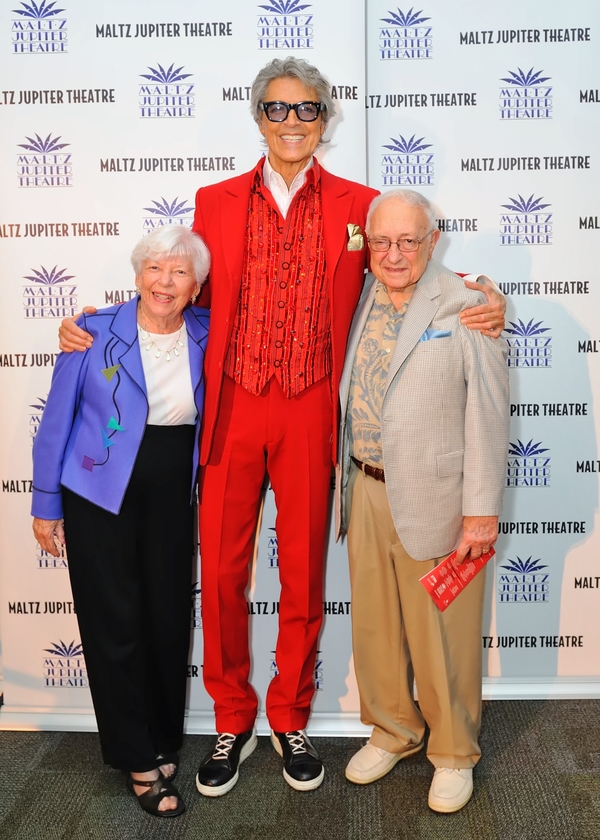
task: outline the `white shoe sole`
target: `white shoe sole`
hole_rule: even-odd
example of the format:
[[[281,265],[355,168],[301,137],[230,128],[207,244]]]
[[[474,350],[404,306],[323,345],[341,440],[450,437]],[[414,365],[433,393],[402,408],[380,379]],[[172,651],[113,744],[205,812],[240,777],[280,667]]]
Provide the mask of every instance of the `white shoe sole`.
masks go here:
[[[469,802],[472,795],[472,790],[468,797],[462,801],[458,804],[452,806],[439,803],[434,803],[430,800],[428,800],[428,807],[433,811],[440,813],[445,813],[447,814],[454,813],[460,810]]]
[[[239,778],[239,767],[245,759],[249,757],[255,749],[257,745],[257,736],[254,730],[251,737],[241,750],[237,769],[235,774],[226,784],[219,786],[207,786],[200,783],[197,775],[196,778],[196,785],[197,789],[203,796],[212,797],[218,797],[226,794],[235,786]]]
[[[284,768],[283,771],[283,777],[289,786],[298,791],[309,791],[318,788],[323,782],[325,774],[325,770],[324,767],[318,777],[304,782],[297,780],[290,776]],[[271,742],[278,755],[283,758],[283,751],[280,742],[274,734],[273,730],[271,730]]]
[[[471,799],[473,792],[473,787],[472,784],[466,796],[465,794],[459,802],[448,803],[444,802],[440,802],[432,798],[430,793],[428,799],[428,807],[432,810],[438,813],[445,813],[447,814],[454,813],[462,809]]]

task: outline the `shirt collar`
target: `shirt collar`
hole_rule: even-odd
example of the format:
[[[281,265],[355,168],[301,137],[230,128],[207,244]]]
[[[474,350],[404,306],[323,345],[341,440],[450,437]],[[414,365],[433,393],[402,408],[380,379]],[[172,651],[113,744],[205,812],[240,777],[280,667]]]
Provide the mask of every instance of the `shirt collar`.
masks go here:
[[[405,314],[409,301],[404,302],[400,310],[396,310],[394,305],[385,286],[381,281],[377,280],[376,282],[375,299],[378,304],[388,307],[393,318],[401,317]]]
[[[269,161],[268,154],[264,157],[263,178],[263,184],[274,194],[276,190],[281,193],[288,194],[291,199],[302,187],[306,181],[308,172],[316,163],[316,159],[312,156],[307,164],[295,177],[289,188],[281,175],[274,170]],[[317,176],[317,171],[314,176]]]

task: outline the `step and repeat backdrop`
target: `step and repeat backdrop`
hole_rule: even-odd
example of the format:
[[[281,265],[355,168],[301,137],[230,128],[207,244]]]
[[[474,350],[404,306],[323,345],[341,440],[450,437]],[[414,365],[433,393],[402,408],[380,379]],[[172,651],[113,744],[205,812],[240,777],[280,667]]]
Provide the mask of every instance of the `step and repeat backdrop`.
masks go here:
[[[576,0],[567,6],[545,0],[483,4],[470,0],[454,5],[435,0],[401,7],[383,0],[348,0],[342,9],[324,0],[231,1],[218,7],[204,2],[104,2],[98,9],[71,1],[0,2],[0,177],[0,249],[4,274],[0,340],[0,618],[4,703],[0,711],[0,727],[93,728],[94,718],[68,578],[68,556],[52,557],[37,547],[30,528],[31,448],[44,408],[57,355],[57,325],[85,305],[104,306],[131,299],[135,291],[129,253],[143,235],[162,224],[192,225],[195,189],[251,169],[265,149],[249,110],[250,85],[258,70],[273,58],[292,54],[316,64],[330,80],[338,109],[318,158],[334,173],[384,189],[401,186],[420,190],[434,203],[442,233],[436,257],[456,271],[489,274],[505,294],[511,378],[511,436],[507,457],[505,502],[494,566],[489,568],[483,646],[485,696],[492,698],[600,696],[600,536],[596,521],[600,465],[594,404],[600,392],[600,337],[595,328],[600,299],[595,250],[600,244],[600,161],[597,138],[600,125],[600,10],[595,0]],[[351,609],[345,547],[331,541],[328,550],[323,631],[314,673],[316,692],[311,729],[317,732],[361,734],[350,638]],[[262,699],[274,673],[279,591],[274,499],[267,488],[247,597],[253,644],[253,682]],[[202,685],[201,583],[197,571],[190,583],[189,732],[212,731],[211,702]]]

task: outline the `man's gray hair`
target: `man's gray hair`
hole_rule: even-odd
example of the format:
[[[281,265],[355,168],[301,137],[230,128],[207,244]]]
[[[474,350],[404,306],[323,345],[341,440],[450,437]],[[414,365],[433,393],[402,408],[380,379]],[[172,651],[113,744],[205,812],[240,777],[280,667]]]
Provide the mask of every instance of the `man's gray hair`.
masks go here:
[[[200,237],[185,226],[179,225],[166,225],[152,231],[138,242],[131,253],[131,263],[136,274],[141,272],[143,262],[147,259],[155,259],[175,257],[188,259],[192,262],[195,281],[200,286],[206,279],[210,266],[210,255],[207,247]]]
[[[376,197],[371,203],[368,212],[365,227],[367,234],[369,234],[371,218],[375,210],[384,202],[390,200],[400,200],[411,206],[416,206],[422,209],[425,213],[429,230],[437,228],[437,222],[434,208],[426,197],[416,191],[408,189],[394,189],[385,192]]]
[[[305,88],[313,88],[316,92],[318,101],[322,103],[321,117],[325,129],[330,119],[336,114],[333,97],[331,95],[331,86],[318,69],[303,59],[288,56],[284,59],[274,59],[261,69],[253,82],[251,94],[251,111],[256,122],[260,123],[263,112],[261,104],[266,98],[268,85],[274,80],[282,78],[289,78],[298,80]]]

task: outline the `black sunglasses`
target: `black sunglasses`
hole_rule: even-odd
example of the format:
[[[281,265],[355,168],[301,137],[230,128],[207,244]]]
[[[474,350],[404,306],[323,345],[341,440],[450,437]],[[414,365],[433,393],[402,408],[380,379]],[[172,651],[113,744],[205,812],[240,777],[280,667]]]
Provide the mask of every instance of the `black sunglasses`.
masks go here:
[[[290,110],[294,110],[298,119],[304,122],[311,122],[316,120],[321,112],[325,107],[322,102],[304,101],[293,104],[280,101],[272,101],[268,102],[262,102],[261,106],[265,113],[269,121],[278,122],[284,122],[288,117]]]

